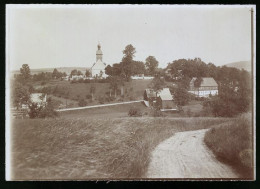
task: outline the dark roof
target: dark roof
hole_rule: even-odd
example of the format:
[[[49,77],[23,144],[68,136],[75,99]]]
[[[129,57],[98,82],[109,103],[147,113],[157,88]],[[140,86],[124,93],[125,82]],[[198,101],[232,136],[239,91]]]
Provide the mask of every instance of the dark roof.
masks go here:
[[[214,79],[215,78],[209,77],[203,77],[202,79],[202,83],[201,81],[200,87],[210,87],[208,86],[213,87],[217,87],[218,85]],[[190,83],[190,84],[194,85],[194,81],[198,78],[194,77],[193,77]]]

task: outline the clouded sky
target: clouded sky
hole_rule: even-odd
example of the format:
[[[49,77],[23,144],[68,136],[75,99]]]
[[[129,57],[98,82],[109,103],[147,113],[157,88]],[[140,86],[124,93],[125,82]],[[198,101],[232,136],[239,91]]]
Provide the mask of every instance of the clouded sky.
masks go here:
[[[238,61],[250,60],[250,22],[250,6],[223,7],[195,6],[162,6],[158,5],[154,6],[119,6],[112,5],[106,6],[95,6],[91,5],[85,6],[39,6],[35,7],[24,6],[20,7],[14,6],[9,6],[7,14],[7,47],[8,59],[12,70],[18,69],[24,64],[29,64],[30,68],[67,67],[91,67],[96,59],[95,55],[98,42],[100,41],[103,54],[103,61],[109,64],[120,62],[123,56],[122,52],[126,45],[131,44],[136,48],[135,60],[144,61],[149,55],[154,56],[159,62],[159,67],[166,67],[168,63],[181,58],[191,58],[200,57],[203,61],[207,63],[211,62],[217,65]]]

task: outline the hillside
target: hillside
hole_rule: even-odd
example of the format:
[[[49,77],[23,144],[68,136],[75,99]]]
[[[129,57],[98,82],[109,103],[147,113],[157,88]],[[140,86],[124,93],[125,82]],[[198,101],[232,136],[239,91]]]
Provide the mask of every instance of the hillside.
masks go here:
[[[88,67],[57,67],[56,69],[60,72],[66,72],[68,75],[72,70],[76,69],[79,70],[84,73],[85,73],[86,69],[91,69]],[[54,67],[52,68],[45,68],[31,69],[31,74],[34,75],[32,74],[37,74],[43,72],[54,72],[52,71],[56,68]],[[12,73],[14,74],[18,74],[21,72],[18,70],[13,70]]]
[[[234,62],[226,64],[225,65],[225,66],[230,67],[234,67],[240,69],[244,69],[248,71],[251,71],[251,62],[249,61],[240,61],[238,62]]]
[[[159,143],[172,136],[177,132],[210,128],[218,124],[230,121],[230,119],[216,118],[195,118],[191,119],[187,118],[181,119],[151,118],[111,118],[105,117],[101,119],[92,118],[80,119],[62,118],[58,119],[14,119],[12,135],[13,141],[11,152],[12,158],[12,179],[17,180],[22,180],[26,179],[33,180],[67,180],[71,179],[82,180],[98,178],[145,178],[150,159],[150,155],[153,150]]]

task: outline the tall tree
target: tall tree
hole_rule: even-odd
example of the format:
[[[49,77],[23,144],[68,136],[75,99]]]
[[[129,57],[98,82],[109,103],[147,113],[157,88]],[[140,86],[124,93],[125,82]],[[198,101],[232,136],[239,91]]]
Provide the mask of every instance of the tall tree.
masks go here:
[[[30,73],[30,69],[28,64],[23,64],[21,69],[20,67],[20,72],[22,77],[25,81],[29,79],[30,79],[31,75]]]
[[[147,68],[149,74],[152,75],[154,75],[156,71],[156,70],[158,67],[159,62],[158,62],[154,56],[150,56],[146,58],[146,64],[145,62],[146,70]]]
[[[121,64],[120,62],[121,66],[121,74],[123,74],[127,82],[128,81],[129,81],[133,73],[132,72],[132,64],[134,55],[136,52],[135,48],[130,44],[128,45],[127,45],[123,51],[124,56],[123,56]]]
[[[150,86],[156,93],[156,97],[157,95],[157,94],[162,88],[163,90],[164,85],[165,87],[165,83],[164,79],[163,79],[158,75],[156,75],[150,84]]]
[[[56,68],[53,70],[52,77],[54,78],[58,78],[59,73],[57,69]]]
[[[30,101],[30,94],[29,90],[20,83],[16,82],[13,89],[12,96],[13,105],[17,108],[20,108],[22,104],[28,105]]]
[[[120,77],[116,76],[112,76],[114,77],[109,77],[110,87],[110,89],[114,90],[115,99],[117,96],[117,90],[120,84],[120,81],[122,81]]]
[[[145,72],[145,66],[143,62],[139,61],[133,61],[132,64],[132,71],[133,75],[144,74]]]

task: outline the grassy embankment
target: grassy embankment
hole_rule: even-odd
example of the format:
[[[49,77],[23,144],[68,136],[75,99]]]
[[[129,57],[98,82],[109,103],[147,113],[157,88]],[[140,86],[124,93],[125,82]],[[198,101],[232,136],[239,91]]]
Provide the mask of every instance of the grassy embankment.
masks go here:
[[[244,178],[248,178],[253,179],[253,143],[252,120],[252,114],[248,114],[240,117],[236,118],[229,122],[221,124],[221,125],[214,127],[206,133],[204,140],[206,144],[213,152],[219,160],[230,165]]]
[[[90,105],[100,104],[99,98],[104,98],[109,95],[110,91],[109,86],[110,88],[110,83],[74,83],[72,84],[68,81],[64,81],[54,80],[49,82],[42,86],[39,82],[32,83],[33,86],[38,89],[45,87],[51,88],[53,91],[56,87],[56,92],[55,92],[53,100],[57,101],[61,104],[65,105],[67,100],[67,105],[70,107],[77,107],[79,99],[83,99],[87,101],[89,106]],[[143,99],[143,95],[144,91],[150,84],[151,80],[132,80],[132,81],[124,83],[124,97],[120,97],[120,86],[117,92],[117,97],[114,101],[110,102],[103,101],[106,103],[111,103],[121,101],[127,101],[138,100]],[[90,96],[90,89],[93,84],[95,86],[94,99],[93,101],[86,96]],[[112,95],[114,98],[114,91],[112,91]]]
[[[12,137],[12,167],[13,179],[19,180],[26,179],[31,179],[35,180],[40,179],[73,179],[118,178],[145,178],[145,176],[153,149],[162,141],[172,136],[175,132],[208,128],[218,124],[229,122],[231,119],[213,118],[179,118],[175,119],[167,118],[121,118],[107,119],[105,116],[101,119],[93,119],[89,118],[83,119],[58,119],[44,120],[40,119],[30,120],[14,120],[13,124]]]

